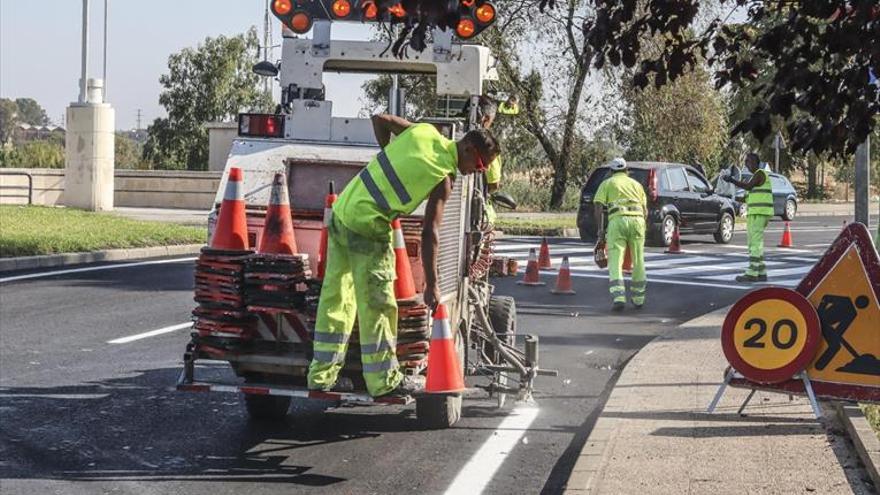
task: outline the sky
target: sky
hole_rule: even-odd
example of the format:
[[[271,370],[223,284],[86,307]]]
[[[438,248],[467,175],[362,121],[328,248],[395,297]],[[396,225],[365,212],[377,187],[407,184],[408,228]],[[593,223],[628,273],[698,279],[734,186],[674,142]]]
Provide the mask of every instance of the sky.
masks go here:
[[[106,99],[116,110],[116,129],[135,129],[138,109],[142,111],[142,128],[166,113],[158,102],[160,90],[159,76],[167,70],[168,56],[186,47],[195,46],[207,37],[238,34],[255,25],[262,34],[265,0],[109,0],[108,58]],[[81,56],[82,0],[0,0],[0,97],[9,98],[31,97],[43,106],[54,123],[59,123],[67,106],[78,99]],[[361,108],[361,85],[365,76],[329,74],[325,78],[328,94],[334,101],[334,115],[356,116]],[[103,58],[102,52],[104,0],[91,0],[89,77],[99,78],[102,74]],[[334,26],[334,37],[341,39],[367,39],[370,29],[364,25],[339,23]],[[276,25],[274,31],[275,44],[280,42],[280,32]],[[280,59],[280,47],[274,53]]]

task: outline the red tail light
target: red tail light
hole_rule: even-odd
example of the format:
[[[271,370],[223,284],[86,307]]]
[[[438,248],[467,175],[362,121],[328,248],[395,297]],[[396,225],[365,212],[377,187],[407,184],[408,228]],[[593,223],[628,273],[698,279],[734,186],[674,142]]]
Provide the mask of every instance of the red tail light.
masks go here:
[[[658,182],[658,178],[656,169],[649,169],[648,174],[648,195],[651,201],[657,201],[659,195]]]
[[[238,124],[238,136],[263,137],[284,137],[284,117],[280,115],[268,114],[240,114]]]

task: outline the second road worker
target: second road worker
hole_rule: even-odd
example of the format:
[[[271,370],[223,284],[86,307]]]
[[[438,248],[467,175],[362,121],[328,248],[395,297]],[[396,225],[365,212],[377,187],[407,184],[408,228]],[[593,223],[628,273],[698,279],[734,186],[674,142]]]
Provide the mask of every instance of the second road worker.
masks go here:
[[[424,303],[433,309],[440,300],[437,267],[438,230],[455,175],[484,171],[499,152],[499,144],[488,130],[480,129],[470,131],[459,141],[447,140],[432,124],[415,124],[393,115],[377,115],[372,118],[375,136],[382,150],[344,189],[332,207],[333,212],[328,231],[328,260],[318,307],[313,346],[314,352],[308,375],[308,387],[313,390],[332,390],[345,360],[347,345],[357,315],[363,373],[369,395],[376,397],[387,395],[408,395],[419,390],[421,386],[401,373],[396,356],[396,345],[398,313],[394,290],[395,263],[390,222],[397,217],[410,214],[427,198],[422,240],[425,281]]]
[[[754,153],[748,153],[745,163],[748,169],[752,174],[751,178],[746,182],[727,176],[722,179],[747,191],[746,203],[747,207],[747,235],[749,254],[749,266],[745,274],[736,277],[736,282],[762,282],[767,281],[767,273],[764,258],[764,233],[774,212],[772,185],[766,170],[761,167],[758,155]]]
[[[646,272],[644,260],[644,252],[647,206],[647,200],[643,185],[627,175],[627,162],[622,158],[615,158],[608,164],[612,174],[601,183],[594,197],[594,202],[606,208],[599,207],[595,208],[595,219],[598,226],[598,241],[606,238],[603,219],[603,210],[607,209],[608,225],[606,244],[608,252],[609,288],[613,301],[613,309],[618,312],[624,309],[626,301],[626,290],[622,270],[623,259],[628,246],[633,264],[632,279],[630,288],[631,300],[635,308],[641,308],[645,304],[646,286]]]

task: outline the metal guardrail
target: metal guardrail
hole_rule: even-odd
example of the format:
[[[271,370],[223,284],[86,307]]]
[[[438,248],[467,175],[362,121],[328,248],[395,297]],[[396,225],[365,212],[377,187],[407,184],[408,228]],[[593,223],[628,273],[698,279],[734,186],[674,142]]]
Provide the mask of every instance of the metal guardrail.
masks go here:
[[[32,174],[26,172],[12,171],[5,171],[0,168],[0,175],[11,176],[26,176],[28,180],[28,192],[27,196],[28,200],[28,205],[33,205],[33,178]],[[12,189],[16,188],[20,189],[24,186],[4,186],[0,188],[0,197],[3,197],[2,190],[5,189]],[[22,195],[6,195],[6,197],[25,197]]]

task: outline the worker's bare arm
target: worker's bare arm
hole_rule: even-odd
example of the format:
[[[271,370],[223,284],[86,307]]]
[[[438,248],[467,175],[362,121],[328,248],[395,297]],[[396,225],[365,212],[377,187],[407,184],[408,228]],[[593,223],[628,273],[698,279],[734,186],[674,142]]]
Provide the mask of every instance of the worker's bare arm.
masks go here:
[[[488,183],[487,185],[488,191],[490,194],[495,192],[499,190],[500,188],[500,183],[495,182],[497,183]]]
[[[760,174],[756,173],[751,176],[750,180],[746,182],[731,178],[727,181],[745,190],[750,191],[754,188],[760,186],[765,182],[765,178],[766,174]]]
[[[447,176],[441,183],[436,186],[429,196],[425,212],[422,235],[422,261],[426,284],[424,299],[425,304],[432,308],[436,307],[440,299],[438,284],[437,261],[437,254],[439,242],[439,230],[442,220],[444,208],[452,190],[452,179]]]
[[[376,139],[380,146],[384,148],[390,141],[392,135],[398,135],[412,125],[412,123],[400,117],[388,114],[376,114],[371,119]]]

